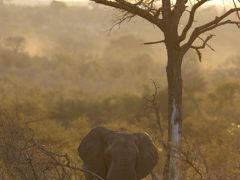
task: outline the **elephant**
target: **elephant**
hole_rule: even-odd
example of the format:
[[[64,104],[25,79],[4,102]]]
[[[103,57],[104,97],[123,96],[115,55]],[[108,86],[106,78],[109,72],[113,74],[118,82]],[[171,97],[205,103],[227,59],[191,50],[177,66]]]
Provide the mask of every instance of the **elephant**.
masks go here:
[[[115,131],[108,129],[104,127],[95,127],[84,137],[79,146],[78,150],[80,158],[83,160],[83,169],[94,173],[106,180],[140,180],[145,177],[150,173],[157,163],[159,158],[157,149],[150,137],[147,133],[130,133],[122,131]],[[85,173],[85,180],[95,180],[93,176],[89,173]]]

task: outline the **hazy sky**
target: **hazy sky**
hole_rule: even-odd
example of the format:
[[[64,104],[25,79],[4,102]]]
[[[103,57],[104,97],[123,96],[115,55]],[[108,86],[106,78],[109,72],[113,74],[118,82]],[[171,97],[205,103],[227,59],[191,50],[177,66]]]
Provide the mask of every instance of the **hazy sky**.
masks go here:
[[[31,5],[29,6],[38,5],[49,5],[52,0],[5,0],[6,2],[8,1],[15,4],[22,5]],[[227,7],[230,3],[231,8],[233,6],[232,1],[233,0],[212,0],[206,4],[205,7],[208,7],[212,5],[219,7],[218,9],[221,11],[225,9],[223,6]],[[57,0],[60,1],[64,1],[68,3],[68,5],[88,6],[92,2],[89,0]]]
[[[53,0],[11,0],[14,2],[20,4],[46,4],[52,1]],[[59,1],[74,2],[86,2],[89,0],[59,0]],[[214,2],[216,4],[223,4],[223,0],[212,0],[212,2]],[[230,1],[228,0],[224,0],[225,3],[227,3]]]
[[[48,4],[53,0],[11,0],[11,2],[19,4],[26,4],[30,5],[43,4]],[[78,3],[76,2],[80,3],[83,3],[88,1],[86,0],[60,0],[63,1],[69,2],[72,3],[70,2],[75,3],[73,2]]]

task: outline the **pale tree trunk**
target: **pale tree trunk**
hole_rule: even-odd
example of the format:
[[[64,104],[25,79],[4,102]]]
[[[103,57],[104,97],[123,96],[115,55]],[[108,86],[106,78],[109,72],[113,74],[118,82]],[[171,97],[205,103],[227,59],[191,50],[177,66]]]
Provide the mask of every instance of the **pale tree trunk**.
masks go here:
[[[164,179],[167,180],[179,180],[179,164],[178,151],[180,147],[181,141],[182,118],[182,81],[181,68],[182,60],[183,56],[176,50],[169,50],[168,48],[168,62],[167,67],[168,91],[168,143],[167,160],[165,165],[164,174]]]

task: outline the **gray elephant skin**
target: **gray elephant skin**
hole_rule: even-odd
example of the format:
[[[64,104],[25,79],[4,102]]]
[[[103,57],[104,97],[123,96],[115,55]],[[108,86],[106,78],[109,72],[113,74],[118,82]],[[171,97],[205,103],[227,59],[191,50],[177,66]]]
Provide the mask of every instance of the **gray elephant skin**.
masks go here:
[[[147,176],[152,170],[157,163],[158,159],[158,154],[157,149],[154,145],[149,135],[145,133],[130,133],[118,131],[113,131],[103,127],[96,127],[89,132],[82,140],[78,149],[80,157],[83,161],[83,168],[92,172],[98,175],[107,180],[139,180]],[[95,178],[88,173],[85,173],[86,180],[92,180]]]

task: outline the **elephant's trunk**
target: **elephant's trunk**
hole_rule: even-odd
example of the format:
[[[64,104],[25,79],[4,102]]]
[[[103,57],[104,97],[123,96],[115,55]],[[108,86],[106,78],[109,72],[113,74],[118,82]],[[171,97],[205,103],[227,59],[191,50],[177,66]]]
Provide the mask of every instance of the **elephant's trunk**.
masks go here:
[[[137,180],[136,170],[135,169],[135,165],[134,163],[130,163],[129,160],[120,160],[120,161],[112,163],[110,166],[107,177],[107,180]]]

